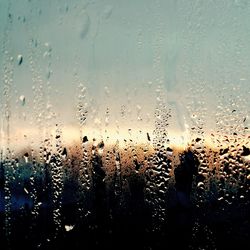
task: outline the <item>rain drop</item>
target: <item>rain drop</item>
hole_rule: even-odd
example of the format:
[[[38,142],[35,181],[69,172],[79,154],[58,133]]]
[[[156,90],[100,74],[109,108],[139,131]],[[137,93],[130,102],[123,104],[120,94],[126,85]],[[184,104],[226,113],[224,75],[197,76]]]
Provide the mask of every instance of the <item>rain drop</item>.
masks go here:
[[[83,19],[82,22],[82,26],[80,34],[80,38],[83,39],[87,36],[88,33],[90,28],[90,24],[91,24],[89,15],[85,12],[84,13],[84,14],[82,18]]]
[[[24,95],[21,95],[19,98],[21,105],[24,106],[26,101],[26,99]]]
[[[17,57],[17,61],[18,65],[21,65],[23,62],[23,57],[20,53]]]

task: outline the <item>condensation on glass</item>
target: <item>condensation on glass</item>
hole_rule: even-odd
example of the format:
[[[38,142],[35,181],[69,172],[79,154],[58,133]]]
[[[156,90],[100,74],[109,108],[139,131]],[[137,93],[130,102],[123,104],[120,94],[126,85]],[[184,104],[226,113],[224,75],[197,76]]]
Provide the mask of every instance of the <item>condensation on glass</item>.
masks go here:
[[[129,1],[113,0],[53,1],[24,0],[20,1],[2,0],[0,4],[0,83],[0,240],[10,249],[22,244],[34,248],[46,249],[59,244],[69,244],[77,249],[85,241],[78,235],[86,235],[87,244],[94,246],[110,246],[113,238],[118,240],[125,236],[131,237],[137,245],[153,249],[169,244],[168,240],[175,244],[186,244],[192,249],[221,249],[223,240],[227,239],[227,245],[245,242],[249,234],[246,212],[249,207],[250,161],[249,129],[250,63],[250,2],[246,0],[210,1],[186,0],[141,0]],[[182,243],[173,240],[178,233],[184,235]],[[223,222],[233,233],[224,234]],[[236,227],[233,220],[239,221]]]

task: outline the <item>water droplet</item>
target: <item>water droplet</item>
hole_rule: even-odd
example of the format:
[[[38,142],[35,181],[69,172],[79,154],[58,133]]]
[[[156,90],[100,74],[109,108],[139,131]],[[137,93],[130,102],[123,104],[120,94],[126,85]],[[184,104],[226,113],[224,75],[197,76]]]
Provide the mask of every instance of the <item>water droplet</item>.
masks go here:
[[[24,189],[25,193],[28,194],[29,194],[29,192],[25,187]]]
[[[80,38],[83,39],[87,36],[90,26],[90,22],[91,24],[89,16],[85,11],[84,14],[82,18],[83,21],[80,35]]]
[[[28,160],[29,154],[27,153],[24,154],[25,163],[28,163]]]
[[[46,78],[49,79],[50,79],[51,76],[53,72],[51,71],[53,70],[48,70],[46,74]]]
[[[199,182],[197,185],[197,187],[203,189],[204,187],[204,183],[203,182]]]
[[[21,54],[17,56],[17,61],[18,65],[21,65],[23,61],[23,56]]]
[[[26,99],[24,95],[21,95],[19,98],[20,101],[22,106],[24,106],[26,101]]]
[[[71,231],[74,227],[74,225],[65,225],[65,229],[67,233],[68,232]]]
[[[103,13],[103,18],[106,19],[110,18],[111,14],[112,16],[113,6],[109,5],[105,7]]]
[[[83,144],[84,143],[88,142],[88,140],[87,136],[84,136],[82,140]]]

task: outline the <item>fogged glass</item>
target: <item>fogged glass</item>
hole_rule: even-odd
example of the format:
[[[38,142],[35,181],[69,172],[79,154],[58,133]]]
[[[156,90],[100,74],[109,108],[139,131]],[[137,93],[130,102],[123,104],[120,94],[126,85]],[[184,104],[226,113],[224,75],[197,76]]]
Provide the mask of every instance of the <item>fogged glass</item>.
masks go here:
[[[2,0],[0,4],[0,39],[1,43],[0,62],[1,67],[0,132],[0,240],[10,249],[21,244],[31,248],[41,248],[73,246],[78,250],[84,244],[100,247],[110,246],[124,237],[131,238],[140,248],[157,249],[171,243],[191,248],[220,249],[224,246],[239,246],[239,242],[246,244],[249,233],[249,218],[245,213],[249,209],[250,151],[249,147],[250,11],[250,2],[246,0],[211,1],[185,0],[144,0],[124,1],[118,0],[52,1],[24,0],[20,1]],[[177,234],[182,235],[182,241],[174,239]],[[81,235],[85,235],[88,240],[84,242]],[[226,227],[232,231],[226,233]]]

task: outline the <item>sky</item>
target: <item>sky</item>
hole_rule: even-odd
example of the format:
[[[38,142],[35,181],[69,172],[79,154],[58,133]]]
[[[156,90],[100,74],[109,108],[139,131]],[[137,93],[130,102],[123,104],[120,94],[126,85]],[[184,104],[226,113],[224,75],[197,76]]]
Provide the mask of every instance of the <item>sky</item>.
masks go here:
[[[52,1],[24,0],[18,1],[0,0],[0,36],[1,48],[0,63],[1,67],[0,78],[0,107],[4,115],[0,119],[2,145],[6,142],[8,123],[10,128],[10,138],[16,142],[25,137],[49,133],[55,130],[55,124],[59,124],[64,131],[66,140],[78,135],[79,131],[102,135],[113,134],[116,139],[119,133],[129,137],[131,128],[137,134],[153,133],[156,128],[156,122],[162,120],[163,114],[167,109],[171,115],[165,125],[171,140],[180,142],[189,140],[192,136],[231,135],[236,132],[241,136],[247,136],[250,132],[245,128],[249,126],[250,60],[250,2],[246,0],[215,0],[211,1],[183,0],[89,0],[84,1],[76,0],[68,1],[60,0]],[[86,114],[85,123],[78,120]],[[155,109],[161,110],[160,114],[156,115]],[[7,123],[6,110],[10,117]]]

